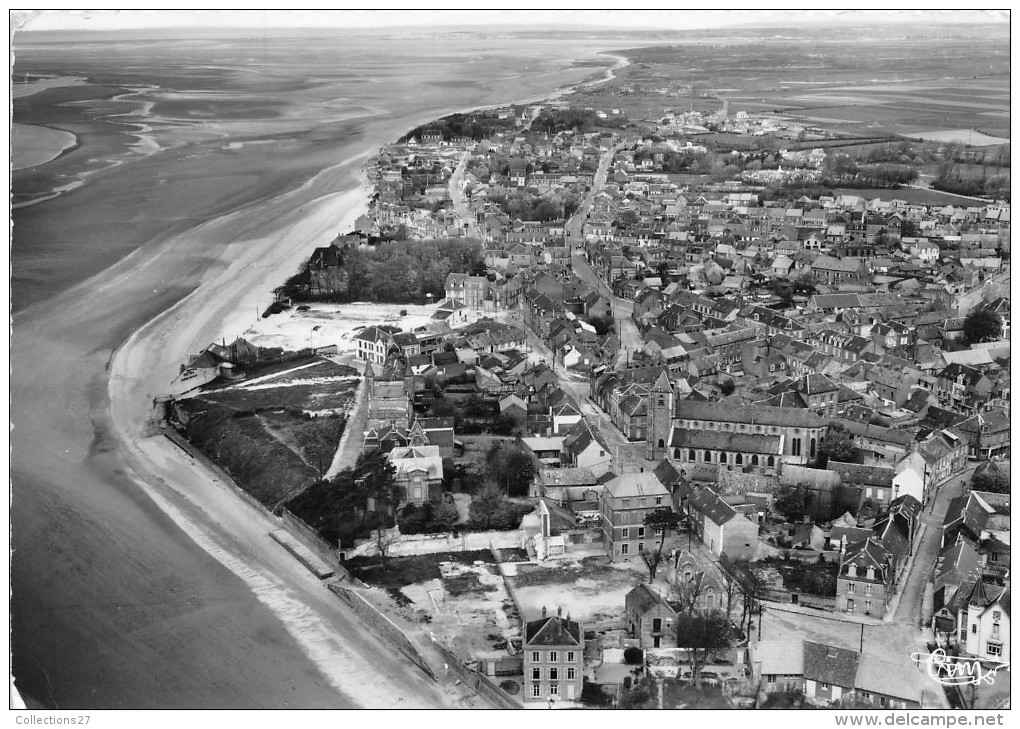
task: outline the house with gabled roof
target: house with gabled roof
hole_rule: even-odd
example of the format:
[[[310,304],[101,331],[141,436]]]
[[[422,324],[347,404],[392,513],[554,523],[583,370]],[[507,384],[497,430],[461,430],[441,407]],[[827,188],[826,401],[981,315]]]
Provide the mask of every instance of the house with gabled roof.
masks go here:
[[[1010,587],[989,584],[979,580],[965,593],[962,587],[958,594],[961,598],[957,618],[957,642],[966,653],[983,660],[1009,664],[1011,653],[1010,635],[1011,605]]]
[[[583,674],[584,632],[581,623],[562,616],[562,608],[558,608],[556,616],[548,616],[546,606],[542,607],[542,618],[525,622],[522,646],[524,656],[524,698],[526,702],[555,701],[560,700],[575,701],[581,698]]]
[[[897,557],[889,552],[875,535],[864,540],[847,546],[842,554],[837,579],[836,609],[840,612],[859,613],[881,617],[891,597],[896,576]]]
[[[838,703],[848,697],[854,690],[860,658],[860,653],[839,647],[804,641],[803,646],[803,669],[805,698],[812,703],[825,706]]]
[[[724,501],[711,489],[705,488],[686,499],[686,512],[694,529],[695,533],[714,555],[719,556],[724,554],[733,559],[742,559],[753,560],[757,556],[758,534],[758,525],[736,510]]]
[[[598,432],[594,430],[582,418],[563,439],[563,452],[564,464],[574,467],[590,469],[596,476],[600,476],[612,469],[612,455],[609,447]]]
[[[649,585],[642,583],[627,593],[625,597],[624,614],[626,628],[631,639],[636,639],[641,648],[671,648],[677,646],[677,632],[676,628],[677,612],[658,592]]]

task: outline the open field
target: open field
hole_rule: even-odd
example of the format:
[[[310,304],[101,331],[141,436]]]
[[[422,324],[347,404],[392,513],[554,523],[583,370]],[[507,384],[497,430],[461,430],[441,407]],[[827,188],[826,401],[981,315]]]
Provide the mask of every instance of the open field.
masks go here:
[[[602,554],[600,545],[587,553],[575,547],[563,558],[536,564],[507,565],[507,572],[516,571],[512,578],[525,621],[541,617],[542,608],[553,609],[562,607],[564,614],[570,614],[572,619],[588,622],[603,622],[622,621],[625,595],[635,586],[648,580],[648,571],[640,560],[628,562],[612,563]]]
[[[289,350],[337,345],[341,352],[353,352],[356,348],[355,336],[367,326],[384,325],[394,326],[406,331],[423,325],[429,322],[438,305],[384,304],[358,302],[349,304],[309,303],[301,305],[307,309],[292,308],[265,318],[259,317],[242,332],[236,333],[257,346],[278,347]]]
[[[428,623],[428,631],[440,642],[453,649],[466,660],[507,657],[506,639],[521,632],[519,622],[510,618],[514,608],[490,552],[484,551],[448,553],[391,558],[383,568],[376,558],[354,558],[346,563],[352,574],[368,584],[384,589],[398,605],[400,610],[409,620]]]

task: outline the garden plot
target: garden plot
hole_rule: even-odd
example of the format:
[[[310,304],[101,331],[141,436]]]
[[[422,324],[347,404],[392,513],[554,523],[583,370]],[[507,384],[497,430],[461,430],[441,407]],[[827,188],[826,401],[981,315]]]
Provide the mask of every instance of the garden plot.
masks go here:
[[[635,586],[648,580],[648,573],[643,562],[613,563],[604,555],[568,556],[566,558],[537,564],[521,563],[511,566],[516,574],[512,578],[517,598],[525,620],[539,619],[543,606],[551,612],[561,607],[564,615],[569,613],[572,619],[587,623],[601,624],[623,621],[625,595]]]

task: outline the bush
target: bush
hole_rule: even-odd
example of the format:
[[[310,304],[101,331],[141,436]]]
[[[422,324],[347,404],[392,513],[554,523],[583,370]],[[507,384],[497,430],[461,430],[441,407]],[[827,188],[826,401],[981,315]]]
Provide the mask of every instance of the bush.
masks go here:
[[[520,691],[520,685],[514,681],[508,679],[501,682],[500,687],[503,691],[510,695],[517,695]],[[583,692],[582,694],[582,701],[583,699]]]
[[[636,647],[630,647],[625,649],[624,654],[624,661],[626,665],[643,665],[644,661],[644,652],[642,648]]]
[[[600,707],[610,705],[612,701],[612,697],[607,694],[601,685],[592,683],[585,679],[583,685],[580,700],[583,704]]]

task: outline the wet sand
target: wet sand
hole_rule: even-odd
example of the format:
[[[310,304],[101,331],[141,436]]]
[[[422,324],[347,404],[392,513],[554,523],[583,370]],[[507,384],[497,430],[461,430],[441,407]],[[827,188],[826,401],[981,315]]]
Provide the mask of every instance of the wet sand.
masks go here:
[[[188,353],[245,327],[256,309],[317,245],[326,244],[362,207],[358,171],[375,147],[450,109],[441,98],[404,117],[373,118],[371,128],[336,152],[348,161],[318,175],[297,190],[242,204],[231,190],[204,189],[207,223],[172,216],[156,221],[171,230],[155,236],[90,279],[15,312],[12,342],[12,466],[13,500],[12,630],[13,672],[28,704],[69,708],[244,708],[449,707],[461,705],[363,628],[325,589],[266,536],[270,524],[165,439],[139,436],[152,396],[162,393]],[[526,80],[474,92],[477,106],[538,95],[551,77],[529,86]],[[145,197],[144,178],[120,180],[121,189]],[[103,209],[81,219],[99,227],[114,210]],[[188,175],[181,175],[182,190],[193,192]],[[66,198],[82,200],[90,185]]]

